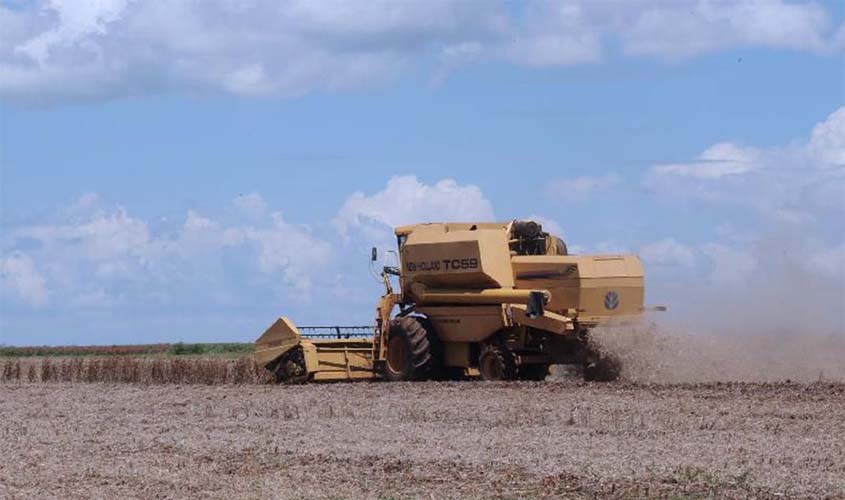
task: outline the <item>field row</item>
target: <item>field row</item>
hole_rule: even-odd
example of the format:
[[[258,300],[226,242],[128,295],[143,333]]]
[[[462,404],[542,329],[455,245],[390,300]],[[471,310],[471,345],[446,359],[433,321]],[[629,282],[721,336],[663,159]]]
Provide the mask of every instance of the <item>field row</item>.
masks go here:
[[[269,374],[250,357],[229,358],[219,357],[139,357],[99,356],[101,357],[29,358],[22,359],[12,358],[0,359],[0,382],[104,382],[146,384],[204,384],[209,385],[232,384],[249,384],[268,383]]]
[[[0,357],[33,357],[56,356],[131,356],[154,355],[210,355],[247,354],[253,352],[253,343],[179,343],[138,344],[134,345],[102,345],[80,346],[34,346],[20,347],[0,346]]]

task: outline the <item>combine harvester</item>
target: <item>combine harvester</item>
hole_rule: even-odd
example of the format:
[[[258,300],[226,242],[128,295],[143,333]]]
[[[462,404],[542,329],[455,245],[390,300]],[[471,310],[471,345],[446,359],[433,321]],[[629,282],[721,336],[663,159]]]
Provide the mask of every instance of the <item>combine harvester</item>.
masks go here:
[[[255,359],[281,382],[381,379],[392,381],[452,379],[478,375],[485,380],[543,380],[552,364],[577,365],[587,380],[614,380],[620,373],[617,360],[600,354],[589,342],[589,330],[598,325],[612,325],[632,321],[644,312],[643,266],[636,255],[569,255],[564,241],[543,231],[540,225],[532,221],[515,221],[504,223],[431,223],[396,228],[400,268],[383,266],[381,274],[385,290],[377,304],[374,326],[355,327],[297,327],[284,316],[268,328],[256,342]],[[401,293],[394,293],[390,277],[397,276]],[[372,253],[373,263],[378,259],[375,247]]]

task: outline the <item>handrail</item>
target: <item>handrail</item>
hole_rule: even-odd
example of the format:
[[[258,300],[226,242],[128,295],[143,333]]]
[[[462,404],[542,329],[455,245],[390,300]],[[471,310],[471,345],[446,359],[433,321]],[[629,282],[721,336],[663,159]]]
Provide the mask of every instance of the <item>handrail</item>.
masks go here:
[[[373,334],[373,326],[303,326],[297,327],[303,337],[310,338],[335,338],[339,339],[360,338],[371,337]]]

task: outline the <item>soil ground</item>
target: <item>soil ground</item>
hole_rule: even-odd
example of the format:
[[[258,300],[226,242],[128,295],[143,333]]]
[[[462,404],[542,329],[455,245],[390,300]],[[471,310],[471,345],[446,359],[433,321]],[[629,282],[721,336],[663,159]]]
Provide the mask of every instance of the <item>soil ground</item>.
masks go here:
[[[253,385],[199,386],[62,383],[0,383],[0,498],[200,498],[205,499],[322,498],[845,498],[845,383],[652,385],[623,383],[590,384],[568,381],[537,383],[366,383],[290,386]]]

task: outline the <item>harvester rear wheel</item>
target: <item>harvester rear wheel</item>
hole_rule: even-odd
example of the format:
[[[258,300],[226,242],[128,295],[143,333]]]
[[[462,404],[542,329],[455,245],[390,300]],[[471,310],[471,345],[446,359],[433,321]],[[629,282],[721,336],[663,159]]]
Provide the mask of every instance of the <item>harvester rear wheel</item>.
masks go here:
[[[441,367],[441,357],[439,339],[427,318],[414,316],[393,319],[390,324],[387,351],[387,358],[384,368],[384,378],[390,381],[426,380],[438,377]]]
[[[487,345],[482,350],[479,356],[479,361],[478,365],[480,374],[482,379],[488,381],[494,381],[511,380],[515,378],[517,373],[516,364],[513,353],[503,347],[495,345]]]

